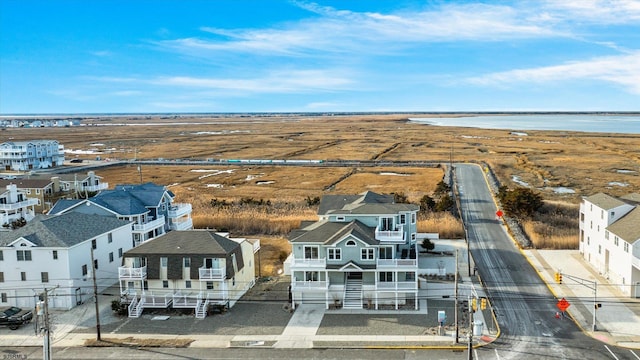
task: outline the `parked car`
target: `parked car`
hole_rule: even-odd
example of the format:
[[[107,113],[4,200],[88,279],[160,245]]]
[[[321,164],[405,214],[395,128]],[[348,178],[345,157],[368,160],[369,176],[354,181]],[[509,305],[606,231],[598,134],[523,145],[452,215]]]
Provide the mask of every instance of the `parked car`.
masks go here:
[[[18,329],[21,325],[29,323],[32,319],[33,315],[32,311],[28,310],[23,310],[17,307],[9,307],[7,308],[3,308],[0,313],[0,326],[8,326],[12,330]]]
[[[83,159],[74,159],[70,160],[70,163],[82,163],[83,161]]]

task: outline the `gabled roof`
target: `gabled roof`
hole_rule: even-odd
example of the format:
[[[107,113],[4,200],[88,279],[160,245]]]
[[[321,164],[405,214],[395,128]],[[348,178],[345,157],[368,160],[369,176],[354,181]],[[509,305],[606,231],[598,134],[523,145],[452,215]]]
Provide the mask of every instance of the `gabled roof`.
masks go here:
[[[145,242],[137,247],[127,251],[125,255],[129,257],[154,254],[159,255],[181,255],[186,254],[213,255],[224,255],[232,253],[240,244],[228,238],[221,236],[210,230],[189,230],[187,231],[172,231],[151,240]]]
[[[87,200],[89,201],[113,211],[120,215],[136,215],[148,213],[149,210],[144,203],[127,191],[122,191],[106,190]]]
[[[81,203],[86,201],[87,200],[77,199],[61,199],[57,201],[56,202],[53,207],[49,210],[48,214],[51,215],[59,214]]]
[[[612,196],[603,193],[600,193],[584,198],[586,200],[602,209],[607,210],[615,208],[626,204],[626,203]]]
[[[171,198],[175,196],[163,186],[148,182],[150,183],[135,185],[116,185],[113,190],[107,190],[103,191],[94,198],[109,196],[110,193],[125,193],[137,200],[146,207],[158,207],[164,195],[168,193]]]
[[[622,239],[628,242],[632,243],[640,239],[640,206],[636,206],[634,209],[612,224],[606,228],[607,230],[616,235]]]
[[[393,195],[383,195],[368,191],[358,195],[326,195],[322,197],[318,212],[319,215],[324,215],[335,214],[333,215],[348,214],[364,215],[371,214],[396,214],[401,211],[415,211],[420,210],[418,206],[413,204],[395,203]]]
[[[329,245],[334,244],[349,235],[352,235],[362,241],[370,245],[378,245],[379,241],[375,239],[375,229],[367,226],[358,220],[355,220],[348,223],[340,222],[330,222],[322,221],[303,229],[291,233],[289,240],[293,243],[317,243],[325,245]]]
[[[45,247],[70,247],[129,224],[131,222],[118,219],[114,217],[77,213],[76,212],[53,216],[39,215],[22,227],[9,232],[0,232],[0,246],[6,246],[19,238],[24,238],[38,246]]]
[[[7,185],[12,184],[16,184],[17,188],[26,189],[42,189],[52,184],[52,180],[42,179],[16,179],[12,180],[0,179],[0,188],[6,188]]]

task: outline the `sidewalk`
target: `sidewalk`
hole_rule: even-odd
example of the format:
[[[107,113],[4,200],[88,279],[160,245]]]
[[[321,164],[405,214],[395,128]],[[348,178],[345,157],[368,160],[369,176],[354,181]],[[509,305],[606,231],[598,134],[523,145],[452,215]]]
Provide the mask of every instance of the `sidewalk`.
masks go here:
[[[583,260],[578,250],[522,250],[530,262],[539,273],[558,298],[565,298],[570,301],[571,305],[567,311],[576,321],[586,333],[597,339],[606,343],[631,348],[640,348],[640,300],[623,295],[614,285],[610,285],[607,280],[599,274]],[[554,277],[555,271],[560,271],[564,274],[570,275],[563,278],[562,284],[555,283]],[[594,301],[593,281],[597,284],[597,291],[595,303],[603,304],[601,308],[595,310]],[[588,287],[570,279],[569,276],[584,279]],[[592,331],[594,311],[596,311],[596,332]]]

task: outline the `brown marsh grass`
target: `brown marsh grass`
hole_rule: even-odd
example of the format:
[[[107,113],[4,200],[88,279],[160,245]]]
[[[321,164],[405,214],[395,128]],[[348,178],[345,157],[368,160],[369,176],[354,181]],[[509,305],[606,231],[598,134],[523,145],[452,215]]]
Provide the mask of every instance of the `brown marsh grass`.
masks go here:
[[[603,192],[616,196],[640,191],[640,134],[590,133],[559,131],[527,131],[526,135],[505,130],[494,130],[430,126],[407,121],[408,114],[346,116],[265,116],[193,118],[159,118],[151,116],[134,118],[90,119],[83,122],[102,125],[64,128],[30,129],[5,129],[2,136],[16,141],[43,138],[56,139],[68,149],[99,149],[101,158],[128,159],[204,159],[209,158],[236,159],[366,159],[389,160],[429,160],[443,163],[484,161],[491,165],[502,183],[511,187],[518,186],[513,180],[515,176],[540,191],[545,199],[577,204],[581,197]],[[208,176],[198,168],[177,166],[142,166],[142,180],[166,185],[177,195],[177,201],[190,202],[194,205],[194,219],[199,226],[222,226],[226,214],[213,212],[209,205],[212,198],[235,200],[247,197],[296,204],[307,198],[333,193],[357,193],[370,189],[381,193],[402,192],[413,201],[431,193],[442,176],[441,169],[355,168],[213,167],[205,170],[235,171]],[[553,223],[535,219],[532,234],[541,234],[537,246],[556,247],[553,242],[568,243]],[[140,175],[134,166],[97,170],[111,184],[140,182]],[[315,210],[297,209],[280,220],[272,220],[274,228],[285,229],[302,220],[315,219]],[[232,213],[248,232],[265,228],[265,214],[258,212],[244,217]],[[445,221],[424,221],[420,231],[448,232]],[[576,191],[572,194],[553,192],[558,185]],[[577,224],[567,224],[569,233],[577,234]],[[94,160],[96,155],[76,155],[81,158]],[[380,175],[384,171],[410,175]],[[138,126],[122,125],[138,122]]]

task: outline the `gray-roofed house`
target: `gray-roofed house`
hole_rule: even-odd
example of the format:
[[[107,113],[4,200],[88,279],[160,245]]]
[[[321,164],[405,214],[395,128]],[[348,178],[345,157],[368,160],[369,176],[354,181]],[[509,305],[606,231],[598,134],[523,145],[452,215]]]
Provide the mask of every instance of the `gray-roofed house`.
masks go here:
[[[365,305],[372,310],[390,306],[396,309],[403,305],[417,309],[418,305],[416,218],[419,207],[413,204],[395,203],[393,195],[383,195],[368,191],[359,195],[326,195],[321,199],[318,212],[319,220],[311,224],[306,223],[289,235],[289,240],[292,246],[292,254],[290,258],[291,288],[294,307],[302,303],[324,303],[327,309],[332,303],[347,309],[362,309]]]
[[[193,228],[191,216],[192,208],[190,203],[173,203],[175,195],[164,186],[148,183],[136,185],[117,185],[113,190],[103,190],[93,197],[87,199],[69,200],[58,200],[49,213],[56,214],[71,212],[78,212],[105,215],[111,215],[121,219],[128,220],[133,223],[132,228],[134,247],[145,241],[155,238],[171,230],[188,230]]]
[[[22,227],[12,231],[0,233],[0,306],[15,306],[27,308],[35,307],[36,295],[42,292],[44,288],[53,289],[49,298],[50,308],[69,309],[80,304],[93,296],[91,256],[93,252],[96,279],[100,291],[116,282],[116,276],[123,254],[132,247],[130,222],[113,217],[78,213],[70,213],[55,216],[39,215]]]
[[[617,284],[622,292],[631,297],[640,298],[640,194],[634,193],[617,198],[603,193],[599,193],[594,195],[583,198],[580,205],[579,236],[579,250],[584,259],[613,284]]]
[[[242,295],[255,284],[254,244],[248,239],[229,238],[223,234],[207,230],[171,231],[170,232],[130,250],[125,253],[122,266],[118,270],[122,301],[128,304],[128,317],[139,317],[145,308],[178,308],[193,309],[196,317],[201,318],[205,317],[210,306],[232,307]]]

